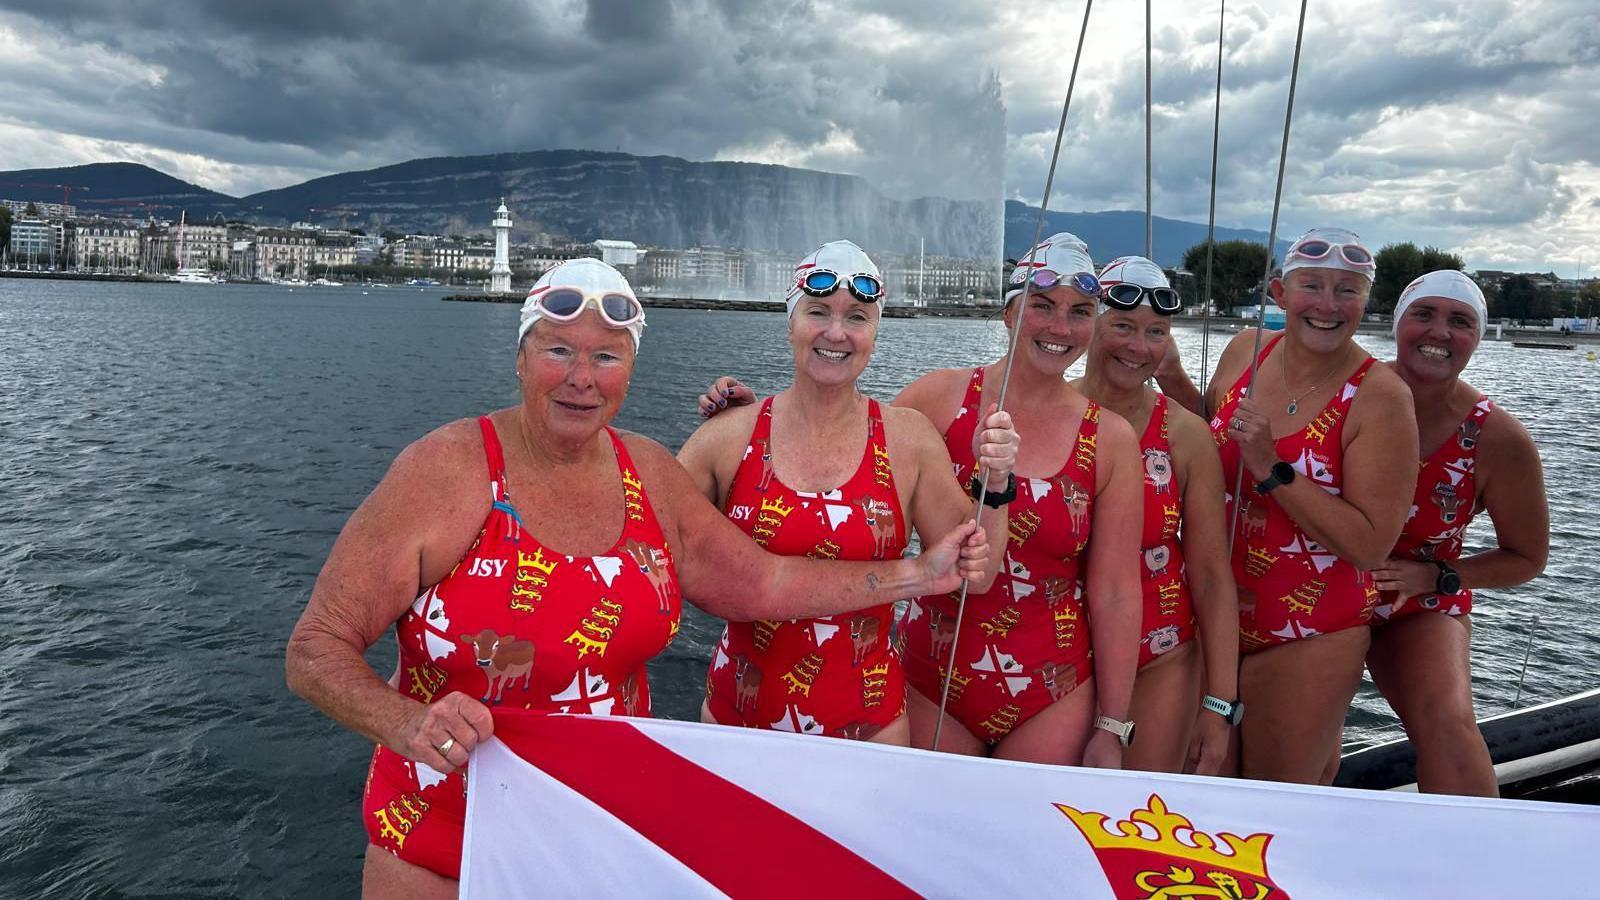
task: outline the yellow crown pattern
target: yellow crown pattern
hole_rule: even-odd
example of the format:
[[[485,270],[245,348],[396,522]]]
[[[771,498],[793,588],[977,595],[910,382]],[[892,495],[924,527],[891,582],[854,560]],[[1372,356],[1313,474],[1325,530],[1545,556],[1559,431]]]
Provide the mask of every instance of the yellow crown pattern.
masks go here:
[[[1054,805],[1070,818],[1096,850],[1131,849],[1187,860],[1200,865],[1223,867],[1266,880],[1265,850],[1272,835],[1257,834],[1244,838],[1228,833],[1219,833],[1218,837],[1231,852],[1219,852],[1217,839],[1197,829],[1187,817],[1169,811],[1160,795],[1152,794],[1145,808],[1134,810],[1129,819],[1117,822],[1115,834],[1106,828],[1107,815],[1096,812],[1084,812],[1063,804]],[[1156,838],[1147,837],[1140,825],[1147,826],[1155,831]],[[1188,832],[1189,842],[1179,838],[1179,832]]]

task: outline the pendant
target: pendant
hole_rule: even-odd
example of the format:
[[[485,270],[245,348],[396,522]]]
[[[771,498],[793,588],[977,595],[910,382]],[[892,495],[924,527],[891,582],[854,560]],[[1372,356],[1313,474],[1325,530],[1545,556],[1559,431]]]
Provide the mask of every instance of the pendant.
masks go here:
[[[1297,410],[1297,401],[1291,400],[1288,404],[1286,410],[1288,415],[1293,416]]]

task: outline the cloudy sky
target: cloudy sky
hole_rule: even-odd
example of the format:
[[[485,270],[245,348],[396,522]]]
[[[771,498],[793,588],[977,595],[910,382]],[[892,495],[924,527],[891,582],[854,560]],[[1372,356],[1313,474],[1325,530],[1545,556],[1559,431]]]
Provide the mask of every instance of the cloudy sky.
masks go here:
[[[1083,0],[391,0],[276,0],[272,3],[214,3],[203,0],[0,0],[0,170],[130,159],[234,195],[422,156],[575,147],[782,163],[864,175],[893,194],[965,197],[1002,186],[1007,197],[1039,201],[1083,10]],[[1376,243],[1406,239],[1455,249],[1474,267],[1600,272],[1600,18],[1594,0],[1311,0],[1279,231],[1289,236],[1318,223],[1350,225]],[[1052,208],[1071,210],[1143,208],[1144,3],[1099,0],[1094,5]],[[1227,8],[1218,221],[1263,230],[1269,224],[1298,0],[1231,0]],[[1204,222],[1207,206],[1218,12],[1216,3],[1154,0],[1155,212]]]

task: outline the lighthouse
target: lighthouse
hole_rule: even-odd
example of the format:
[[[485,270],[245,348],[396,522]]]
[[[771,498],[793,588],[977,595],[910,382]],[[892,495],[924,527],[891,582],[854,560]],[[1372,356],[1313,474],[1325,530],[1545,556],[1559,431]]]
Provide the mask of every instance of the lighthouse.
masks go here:
[[[511,293],[511,272],[509,264],[509,231],[512,225],[508,208],[502,198],[492,223],[495,233],[495,246],[493,263],[490,272],[490,283],[489,290],[491,294],[500,294]]]

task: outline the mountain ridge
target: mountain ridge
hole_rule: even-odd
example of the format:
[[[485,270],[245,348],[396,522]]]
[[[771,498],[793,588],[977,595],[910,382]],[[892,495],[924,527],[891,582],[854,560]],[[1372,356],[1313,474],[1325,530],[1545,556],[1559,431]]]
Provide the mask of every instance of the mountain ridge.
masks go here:
[[[1038,209],[1015,200],[992,204],[932,197],[900,200],[884,195],[861,177],[762,163],[724,161],[696,162],[664,155],[642,156],[610,151],[540,150],[467,156],[431,157],[323,176],[293,185],[235,197],[187,182],[140,163],[115,162],[0,172],[0,197],[59,203],[59,187],[20,187],[21,183],[74,185],[80,214],[157,215],[174,218],[180,208],[193,220],[225,216],[278,225],[300,220],[365,229],[487,234],[492,209],[504,196],[522,237],[563,236],[583,241],[616,236],[659,247],[721,246],[802,252],[824,241],[844,235],[877,252],[916,253],[922,238],[933,255],[1016,258],[1026,253],[1037,223]],[[1051,210],[1046,217],[1045,235],[1068,230],[1087,241],[1097,262],[1144,251],[1144,213],[1124,210],[1070,212]],[[1157,216],[1154,222],[1156,261],[1166,266],[1179,266],[1184,251],[1205,238],[1205,225]],[[1265,242],[1266,234],[1255,230],[1217,227],[1217,239]],[[997,221],[1003,225],[1003,236],[993,234]],[[1278,241],[1280,258],[1288,242]]]

